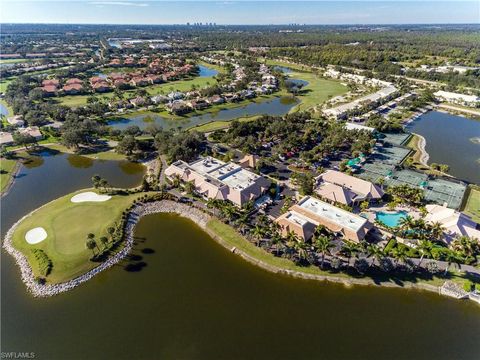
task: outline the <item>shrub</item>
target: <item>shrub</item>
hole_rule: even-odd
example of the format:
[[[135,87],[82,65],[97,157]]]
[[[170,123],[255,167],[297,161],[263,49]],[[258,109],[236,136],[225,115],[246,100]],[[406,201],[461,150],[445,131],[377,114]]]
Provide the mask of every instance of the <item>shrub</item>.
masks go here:
[[[48,276],[51,272],[53,265],[52,261],[44,251],[40,249],[32,249],[32,252],[37,262],[39,273],[45,276]]]
[[[473,287],[473,283],[470,281],[468,280],[463,283],[463,289],[467,292],[468,292],[472,291]]]

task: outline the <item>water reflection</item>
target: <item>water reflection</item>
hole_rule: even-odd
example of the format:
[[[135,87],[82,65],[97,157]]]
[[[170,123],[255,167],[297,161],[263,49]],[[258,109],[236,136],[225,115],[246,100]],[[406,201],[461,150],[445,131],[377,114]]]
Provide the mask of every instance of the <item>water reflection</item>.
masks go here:
[[[297,98],[289,96],[282,96],[267,100],[256,102],[250,102],[244,105],[235,108],[227,109],[221,109],[217,108],[207,113],[200,115],[188,116],[178,119],[170,119],[155,114],[145,115],[139,115],[126,118],[115,119],[114,121],[110,121],[108,124],[117,129],[124,129],[131,125],[136,125],[144,130],[150,122],[150,118],[153,119],[154,123],[160,126],[164,129],[179,128],[185,128],[203,124],[213,121],[227,121],[242,117],[267,114],[275,116],[284,115],[299,102]],[[144,122],[145,117],[149,117],[148,122]]]
[[[70,165],[76,168],[88,168],[94,165],[94,160],[88,157],[71,154],[69,155],[68,155],[67,159]]]

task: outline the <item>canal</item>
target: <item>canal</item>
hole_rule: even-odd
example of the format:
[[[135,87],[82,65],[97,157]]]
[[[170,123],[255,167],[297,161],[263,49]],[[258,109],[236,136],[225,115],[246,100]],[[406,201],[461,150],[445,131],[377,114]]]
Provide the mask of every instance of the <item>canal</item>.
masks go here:
[[[299,102],[293,97],[286,96],[284,97],[275,97],[272,99],[256,102],[252,102],[233,108],[208,112],[202,115],[185,116],[180,119],[170,119],[153,114],[132,116],[109,122],[109,125],[117,129],[124,129],[132,125],[137,125],[143,130],[151,124],[155,124],[165,129],[188,128],[194,126],[203,124],[214,121],[229,121],[241,117],[268,114],[273,116],[286,114],[293,107]]]
[[[429,163],[438,163],[450,165],[450,174],[461,179],[480,184],[480,121],[436,111],[431,111],[421,116],[407,127],[409,131],[422,135],[426,140],[426,150],[430,156]]]

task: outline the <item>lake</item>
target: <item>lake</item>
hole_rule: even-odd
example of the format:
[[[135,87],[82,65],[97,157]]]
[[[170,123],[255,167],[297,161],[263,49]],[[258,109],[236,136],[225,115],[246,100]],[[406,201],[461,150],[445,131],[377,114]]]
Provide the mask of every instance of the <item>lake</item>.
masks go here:
[[[0,115],[8,116],[9,111],[8,110],[6,106],[0,102]]]
[[[234,108],[214,111],[199,115],[186,116],[181,119],[172,120],[164,117],[152,114],[147,115],[143,114],[109,122],[109,125],[117,129],[124,129],[131,125],[137,125],[143,130],[150,124],[154,123],[164,129],[177,128],[188,128],[194,126],[199,125],[213,121],[229,121],[240,117],[267,114],[274,116],[287,114],[286,113],[299,102],[293,97],[275,97],[271,99],[258,102],[250,102],[244,105]],[[144,121],[150,119],[153,121]]]
[[[436,163],[446,164],[450,166],[450,174],[461,179],[480,184],[480,121],[436,111],[431,111],[419,117],[419,119],[413,122],[408,126],[408,130],[421,135],[426,138],[426,150],[430,156],[429,163],[435,162]]]
[[[218,72],[216,69],[212,68],[202,65],[198,65],[199,69],[199,74],[198,72],[199,77],[212,77],[218,74]]]
[[[410,290],[355,287],[348,289],[343,286],[291,278],[266,272],[247,263],[215,243],[211,238],[193,223],[175,215],[158,214],[142,218],[136,230],[137,242],[133,251],[134,258],[102,273],[87,283],[70,292],[49,299],[35,299],[27,295],[11,256],[4,256],[2,260],[2,326],[1,330],[2,351],[33,351],[36,359],[209,359],[478,359],[478,345],[480,341],[480,308],[472,302],[461,302],[431,293]]]
[[[107,179],[111,185],[122,187],[132,187],[139,184],[145,172],[145,167],[141,164],[124,161],[116,161],[96,160],[81,156],[70,154],[52,154],[44,153],[43,156],[31,156],[26,164],[21,167],[9,192],[1,198],[1,213],[2,235],[16,221],[29,212],[46,203],[73,191],[92,186],[91,177],[97,174]]]

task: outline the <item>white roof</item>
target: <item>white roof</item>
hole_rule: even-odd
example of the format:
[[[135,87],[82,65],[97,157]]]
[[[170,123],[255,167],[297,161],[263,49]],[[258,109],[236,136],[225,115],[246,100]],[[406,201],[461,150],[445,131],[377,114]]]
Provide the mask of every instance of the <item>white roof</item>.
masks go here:
[[[347,130],[365,130],[371,132],[373,132],[375,129],[371,127],[366,126],[353,123],[347,121],[345,125]]]
[[[438,91],[433,94],[437,97],[454,100],[461,100],[469,102],[479,102],[480,98],[476,96],[472,95],[468,95],[459,93],[448,92],[444,91]]]
[[[306,197],[298,203],[298,206],[307,211],[312,213],[317,216],[324,218],[345,228],[351,229],[357,232],[359,230],[366,224],[367,220],[364,218],[332,205],[312,197]]]

